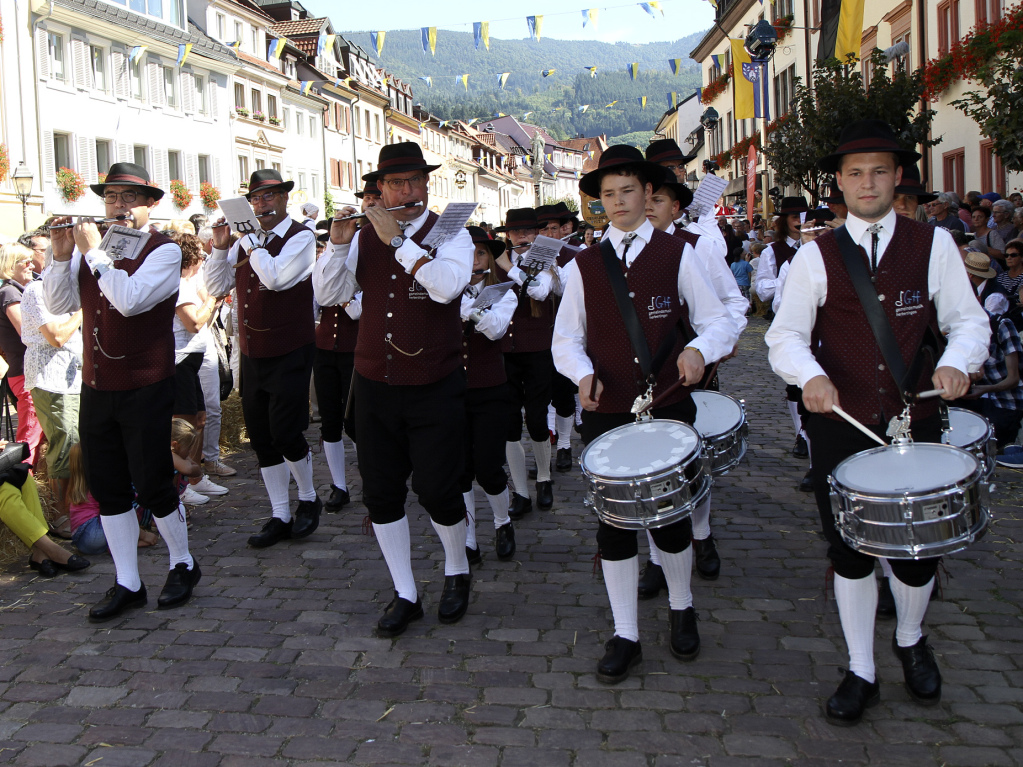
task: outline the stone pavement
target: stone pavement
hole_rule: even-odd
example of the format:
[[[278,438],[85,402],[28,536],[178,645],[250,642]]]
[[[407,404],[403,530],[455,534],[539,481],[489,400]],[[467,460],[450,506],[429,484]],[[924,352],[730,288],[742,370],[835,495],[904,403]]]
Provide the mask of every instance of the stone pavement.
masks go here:
[[[436,608],[443,575],[440,546],[421,507],[410,505],[414,565],[428,614],[394,641],[375,638],[371,629],[390,596],[390,581],[373,538],[364,534],[359,480],[352,482],[356,503],[339,515],[326,515],[313,537],[260,552],[246,548],[246,537],[261,524],[268,510],[251,454],[234,457],[240,471],[226,499],[193,509],[192,546],[205,574],[190,605],[168,612],[154,610],[166,569],[166,548],[141,552],[143,579],[152,591],[151,609],[99,628],[86,622],[86,611],[112,583],[112,562],[101,557],[86,574],[41,581],[19,563],[0,576],[0,764],[203,767],[321,764],[627,767],[762,765],[1023,765],[1023,627],[1021,623],[1020,474],[999,469],[994,528],[982,542],[948,560],[943,600],[932,602],[926,626],[946,679],[942,705],[924,709],[909,700],[889,644],[894,622],[879,622],[875,647],[883,701],[854,729],[835,728],[824,721],[820,707],[838,683],[845,653],[834,602],[825,599],[825,552],[811,499],[794,488],[806,464],[791,457],[792,432],[780,383],[767,367],[763,321],[754,319],[743,340],[741,356],[722,368],[724,388],[745,398],[751,424],[750,460],[715,487],[713,526],[723,558],[722,577],[713,584],[693,579],[703,650],[696,663],[680,664],[667,651],[667,599],[639,603],[645,661],[625,684],[607,688],[595,680],[594,666],[612,632],[606,593],[593,571],[595,519],[582,507],[582,480],[557,475],[554,512],[535,512],[517,525],[518,555],[506,564],[489,555],[476,573],[470,612],[453,627],[437,623]],[[492,548],[492,524],[486,509],[478,526],[485,556]],[[321,492],[329,482],[323,458],[316,455]]]

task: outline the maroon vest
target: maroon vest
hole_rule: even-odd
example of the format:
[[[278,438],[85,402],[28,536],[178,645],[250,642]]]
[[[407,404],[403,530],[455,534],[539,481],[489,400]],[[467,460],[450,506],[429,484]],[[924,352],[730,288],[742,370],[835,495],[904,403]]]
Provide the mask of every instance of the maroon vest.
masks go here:
[[[177,291],[146,312],[127,317],[118,312],[102,294],[97,281],[83,257],[79,272],[79,285],[83,315],[84,348],[82,378],[86,385],[101,391],[122,391],[140,388],[166,379],[174,375],[174,347],[173,322]],[[169,237],[151,230],[150,237],[138,257],[133,260],[123,258],[114,262],[114,268],[133,274],[140,268],[150,253],[161,245],[170,244],[177,248]]]
[[[251,267],[251,262],[247,261],[235,270],[239,318],[241,353],[251,358],[267,358],[281,356],[315,341],[315,326],[313,289],[310,275],[289,289],[277,291],[266,288]],[[280,254],[285,243],[297,234],[309,231],[307,227],[293,220],[284,237],[273,237],[265,248],[274,258]],[[246,258],[239,249],[239,259]]]
[[[552,345],[554,318],[555,314],[553,304],[549,299],[539,303],[540,317],[532,317],[532,301],[518,285],[512,288],[520,296],[518,304],[509,325],[508,331],[501,340],[504,353],[532,352],[549,350]],[[498,266],[497,270],[499,282],[504,282],[510,279],[505,271]]]
[[[797,249],[789,245],[786,240],[773,242],[772,247],[775,259],[776,273],[780,273],[781,266],[792,259],[795,254]]]
[[[467,337],[463,332],[462,343],[462,363],[467,371],[468,389],[478,389],[498,386],[507,382],[503,355],[501,349],[501,339],[491,340],[473,328]]]
[[[695,249],[697,245],[700,235],[686,230],[676,225],[673,234],[691,245]]]
[[[316,329],[316,347],[321,350],[337,352],[354,352],[357,339],[359,323],[351,318],[340,305],[321,307],[320,322]]]
[[[834,233],[828,231],[815,240],[822,254],[827,276],[827,297],[824,305],[818,308],[811,346],[818,362],[838,389],[842,407],[860,421],[869,424],[883,423],[903,410],[904,406],[893,378],[884,361],[845,266]],[[934,227],[899,216],[893,236],[878,267],[874,284],[908,370],[912,364],[928,327],[940,338],[934,304],[928,298],[928,271]],[[919,379],[906,386],[912,391],[929,390],[933,366],[925,361]],[[937,413],[937,399],[923,401],[912,410],[916,419]],[[868,265],[867,254],[858,247],[863,262]]]
[[[381,242],[372,225],[366,222],[358,233],[358,260],[356,278],[363,291],[363,307],[355,352],[355,366],[359,374],[369,379],[394,385],[425,385],[439,380],[459,368],[462,330],[459,298],[444,305],[433,300],[425,289],[409,275],[396,259],[393,249]],[[411,239],[419,246],[439,217],[431,212],[423,226]]]
[[[636,397],[646,391],[647,387],[616,303],[598,245],[594,246],[576,256],[584,287],[586,320],[587,352],[599,367],[598,377],[604,386],[597,412],[618,413],[629,412]],[[663,340],[686,314],[686,308],[679,298],[677,289],[679,268],[685,244],[681,239],[655,229],[652,239],[626,271],[626,281],[652,357],[656,356]],[[678,380],[677,359],[686,345],[682,333],[678,331],[675,346],[657,374],[654,397]],[[681,388],[661,404],[668,405],[683,401],[691,396]]]

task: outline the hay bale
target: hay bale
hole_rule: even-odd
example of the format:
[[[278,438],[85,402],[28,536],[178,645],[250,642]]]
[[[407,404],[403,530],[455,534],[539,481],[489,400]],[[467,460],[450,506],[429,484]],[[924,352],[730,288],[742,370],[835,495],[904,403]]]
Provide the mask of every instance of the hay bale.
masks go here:
[[[238,391],[234,389],[227,400],[221,402],[222,412],[220,443],[221,450],[228,455],[242,450],[248,446],[248,439],[245,427],[240,395]]]

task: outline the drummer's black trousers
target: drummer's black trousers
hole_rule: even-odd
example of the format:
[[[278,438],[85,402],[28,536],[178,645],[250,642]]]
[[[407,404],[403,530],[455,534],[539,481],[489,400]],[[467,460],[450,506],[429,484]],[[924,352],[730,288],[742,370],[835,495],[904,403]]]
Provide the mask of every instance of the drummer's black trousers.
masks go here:
[[[856,453],[879,446],[848,423],[809,412],[804,418],[804,426],[810,439],[811,457],[815,495],[824,534],[829,544],[828,554],[837,575],[849,579],[860,579],[873,576],[877,557],[859,553],[844,542],[836,526],[831,504],[828,477],[841,462]],[[940,558],[930,558],[918,560],[889,559],[894,576],[909,587],[925,586],[935,575]],[[941,432],[940,418],[936,415],[912,423],[912,435],[916,442],[940,442]],[[870,426],[872,430],[884,439],[886,426]]]
[[[598,550],[601,558],[610,561],[619,561],[638,556],[637,531],[618,528],[600,521],[597,536]],[[584,446],[614,428],[635,422],[635,416],[631,413],[604,413],[583,411],[580,431]],[[692,524],[688,516],[679,521],[650,531],[654,542],[661,551],[670,554],[682,552],[690,546],[692,538]],[[687,396],[683,401],[653,411],[654,418],[681,421],[690,425],[695,421],[696,407],[691,397]]]

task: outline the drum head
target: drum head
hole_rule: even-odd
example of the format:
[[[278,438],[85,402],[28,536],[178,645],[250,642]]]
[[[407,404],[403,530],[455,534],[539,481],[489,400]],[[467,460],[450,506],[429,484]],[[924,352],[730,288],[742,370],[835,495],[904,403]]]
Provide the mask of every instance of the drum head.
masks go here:
[[[988,421],[980,415],[965,409],[949,407],[948,411],[951,430],[948,436],[949,444],[960,447],[972,445],[988,436],[990,427]]]
[[[842,462],[833,473],[834,480],[842,486],[859,493],[888,496],[910,493],[924,493],[968,479],[980,469],[980,462],[972,454],[951,446],[927,443],[915,443],[907,445],[876,448],[856,454]]]
[[[738,401],[727,395],[716,392],[704,390],[692,391],[692,397],[697,407],[697,413],[694,425],[701,435],[708,437],[714,437],[734,431],[741,424],[743,417],[742,407]]]
[[[592,474],[609,478],[638,477],[656,472],[670,466],[678,465],[697,452],[700,446],[700,440],[696,431],[684,423],[668,420],[653,420],[629,424],[612,430],[595,439],[585,450],[581,459],[583,468]]]

